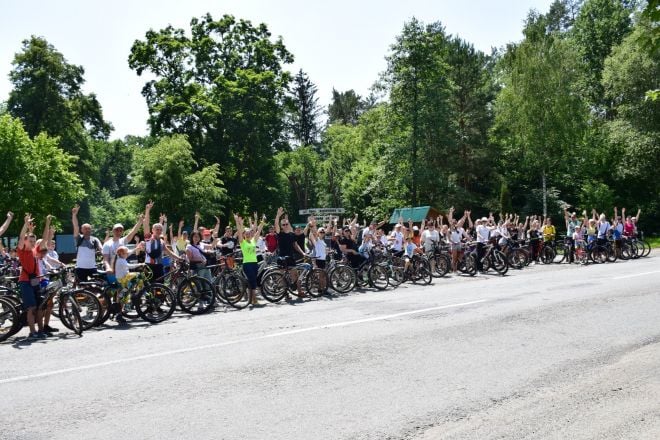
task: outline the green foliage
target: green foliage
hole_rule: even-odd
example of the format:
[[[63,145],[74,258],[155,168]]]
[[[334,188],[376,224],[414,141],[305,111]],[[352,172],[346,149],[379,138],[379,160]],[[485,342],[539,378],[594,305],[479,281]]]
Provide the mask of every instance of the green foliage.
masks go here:
[[[208,214],[217,214],[223,209],[226,198],[226,192],[219,177],[219,169],[217,164],[210,165],[195,171],[196,163],[193,157],[192,148],[183,135],[176,135],[172,137],[164,137],[154,146],[136,151],[133,171],[135,186],[138,190],[140,202],[144,204],[149,200],[155,201],[159,211],[172,215],[176,218],[183,217],[191,218],[196,210]]]
[[[535,34],[533,38],[527,38],[518,45],[509,47],[499,64],[502,87],[495,101],[495,121],[492,131],[494,140],[502,146],[504,156],[503,171],[523,186],[540,187],[544,173],[550,185],[557,185],[565,182],[561,177],[568,173],[576,173],[575,165],[585,152],[581,147],[587,127],[587,108],[576,92],[577,76],[576,63],[577,57],[569,42],[552,34],[541,35]],[[533,16],[528,26],[533,27],[536,23]]]
[[[30,212],[37,218],[43,218],[49,213],[64,219],[73,203],[85,195],[80,180],[74,170],[75,159],[61,150],[57,138],[52,138],[43,133],[31,139],[25,130],[20,120],[5,114],[0,117],[0,173],[3,177],[0,181],[0,193],[4,194],[0,202],[0,211],[5,212],[10,210],[16,212],[20,218],[23,213]],[[14,229],[20,227],[13,224]]]
[[[291,109],[289,114],[288,127],[292,138],[296,146],[318,146],[319,142],[321,109],[318,103],[317,92],[317,88],[311,81],[306,73],[301,70],[294,76],[291,97]]]
[[[398,155],[406,160],[409,168],[406,174],[408,178],[406,183],[410,201],[414,207],[419,204],[421,193],[426,198],[435,199],[434,193],[447,187],[447,162],[441,156],[448,153],[446,140],[449,136],[449,126],[447,116],[450,110],[449,100],[452,89],[448,74],[449,68],[446,58],[447,37],[440,22],[424,25],[414,18],[405,24],[403,30],[391,48],[391,54],[387,57],[388,67],[383,78],[389,89],[392,110],[397,117],[392,121],[410,136],[402,145]]]
[[[631,29],[631,21],[630,16],[632,11],[620,0],[585,0],[576,19],[572,34],[582,63],[583,76],[581,86],[589,103],[607,111],[609,106],[603,99],[603,88],[601,81],[605,60],[611,52],[613,47],[619,44]]]
[[[586,181],[582,184],[578,200],[581,208],[589,213],[593,207],[599,212],[603,212],[611,210],[614,205],[616,200],[614,191],[607,185],[601,182]]]
[[[14,116],[20,118],[29,136],[34,137],[43,132],[53,137],[58,135],[60,146],[65,152],[78,157],[78,173],[86,184],[90,185],[96,172],[91,144],[93,139],[107,139],[112,129],[111,125],[104,120],[100,104],[94,94],[86,94],[82,92],[84,69],[80,66],[69,64],[61,53],[41,37],[33,37],[23,41],[22,51],[16,54],[12,63],[13,68],[9,76],[14,88],[10,93],[7,104],[9,112]]]
[[[328,123],[333,124],[356,125],[360,116],[363,112],[365,108],[365,103],[360,96],[352,89],[344,92],[340,92],[333,88],[332,93],[332,100],[328,107]]]
[[[318,186],[320,170],[320,160],[319,156],[311,146],[306,146],[297,148],[292,151],[279,153],[276,158],[277,167],[280,171],[284,187],[288,187],[289,201],[288,205],[300,209],[304,209],[316,207],[318,198]],[[297,212],[297,210],[292,208],[290,212]]]
[[[219,20],[215,20],[208,14],[199,19],[195,18],[190,23],[190,36],[182,29],[176,29],[170,26],[159,31],[150,30],[143,40],[134,41],[129,59],[129,65],[139,75],[148,72],[156,77],[146,83],[142,92],[147,102],[152,135],[186,134],[199,163],[216,163],[228,190],[232,208],[240,211],[271,208],[277,186],[277,174],[274,168],[274,151],[285,148],[282,134],[284,126],[284,99],[291,76],[282,67],[294,60],[280,38],[273,42],[266,24],[254,25],[248,20],[236,20],[233,16],[225,15]]]

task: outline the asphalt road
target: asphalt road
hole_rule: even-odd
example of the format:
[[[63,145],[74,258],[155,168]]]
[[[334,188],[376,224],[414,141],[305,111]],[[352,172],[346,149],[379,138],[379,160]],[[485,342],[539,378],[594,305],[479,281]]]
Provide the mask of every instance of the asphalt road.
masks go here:
[[[556,439],[660,439],[660,257],[636,261],[586,267],[536,266],[504,277],[446,278],[425,287],[405,286],[393,291],[358,293],[327,299],[191,317],[179,314],[157,326],[134,321],[126,330],[112,324],[102,330],[86,332],[81,339],[64,331],[59,337],[27,344],[21,337],[0,345],[0,439],[288,439]]]

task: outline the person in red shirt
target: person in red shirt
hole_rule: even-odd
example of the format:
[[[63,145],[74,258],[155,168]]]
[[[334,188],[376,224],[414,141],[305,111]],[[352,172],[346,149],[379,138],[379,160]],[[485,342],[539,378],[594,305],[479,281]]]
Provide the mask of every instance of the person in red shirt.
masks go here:
[[[49,329],[44,328],[43,321],[44,316],[39,307],[42,300],[40,292],[40,285],[41,275],[36,253],[37,249],[36,244],[36,236],[32,233],[28,233],[29,226],[33,220],[28,212],[24,219],[25,221],[19,236],[19,241],[17,247],[17,253],[21,266],[21,270],[19,278],[19,286],[21,293],[23,306],[26,310],[27,314],[27,322],[30,330],[29,339],[45,338]],[[42,240],[44,247],[47,242],[52,216],[48,215],[46,219],[46,223]]]
[[[268,252],[273,253],[277,250],[278,244],[278,238],[276,232],[275,234],[275,229],[272,225],[269,229],[268,233],[265,237],[265,241]]]

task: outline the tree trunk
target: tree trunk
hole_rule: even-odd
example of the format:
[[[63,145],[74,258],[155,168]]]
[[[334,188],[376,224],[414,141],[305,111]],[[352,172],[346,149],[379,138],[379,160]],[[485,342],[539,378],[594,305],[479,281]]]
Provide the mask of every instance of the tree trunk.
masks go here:
[[[547,218],[547,193],[546,178],[546,174],[545,169],[543,169],[542,174],[542,187],[543,195],[542,193],[543,201],[543,214],[544,218]]]

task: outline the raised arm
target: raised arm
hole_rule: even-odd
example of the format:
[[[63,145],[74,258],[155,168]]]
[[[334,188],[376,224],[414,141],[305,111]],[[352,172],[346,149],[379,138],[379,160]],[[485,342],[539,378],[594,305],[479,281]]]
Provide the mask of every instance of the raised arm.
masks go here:
[[[177,239],[182,236],[182,229],[184,225],[184,221],[185,220],[181,219],[178,224]]]
[[[284,211],[285,210],[281,207],[279,207],[276,214],[274,222],[274,224],[275,231],[278,235],[280,232],[280,218],[282,215]]]
[[[0,236],[2,236],[7,230],[12,220],[14,215],[11,211],[9,211],[6,216],[6,220],[4,222],[0,227]]]
[[[456,225],[457,228],[462,228],[464,224],[467,217],[467,211],[465,211],[463,215],[458,221]]]
[[[24,224],[20,232],[19,239],[17,246],[18,249],[23,249],[25,245],[26,235],[27,234],[29,229],[29,225],[33,220],[30,214],[28,213],[27,212],[24,218]]]
[[[49,214],[46,218],[42,235],[41,240],[39,244],[39,250],[47,249],[47,245],[49,240],[50,234],[50,224],[52,220],[53,216]]]
[[[145,216],[144,214],[139,214],[138,218],[136,223],[128,234],[125,238],[125,242],[130,242],[139,230],[141,225],[143,225],[144,220]],[[148,229],[144,231],[146,235],[146,233]]]
[[[217,237],[219,233],[220,227],[220,219],[218,216],[214,216],[216,220],[216,222],[214,228],[211,235],[216,234],[213,236]]]
[[[639,207],[636,215],[636,221],[639,222],[641,211],[641,210]]]
[[[145,205],[145,209],[142,221],[142,227],[145,235],[151,230],[150,225],[150,212],[154,204],[152,200],[148,200],[150,201]],[[132,236],[126,239],[131,242]]]
[[[194,232],[198,232],[198,225],[200,217],[200,213],[197,211],[196,210],[194,217],[193,233]]]
[[[73,234],[74,240],[77,240],[80,233],[79,225],[77,215],[79,211],[80,207],[77,203],[72,209],[72,218]]]
[[[467,213],[467,218],[468,224],[470,229],[473,229],[474,225],[474,224],[471,218],[471,210],[468,210]]]
[[[244,240],[244,236],[243,233],[244,229],[243,220],[238,214],[234,214],[235,223],[236,225],[237,233],[236,233],[239,244]]]

